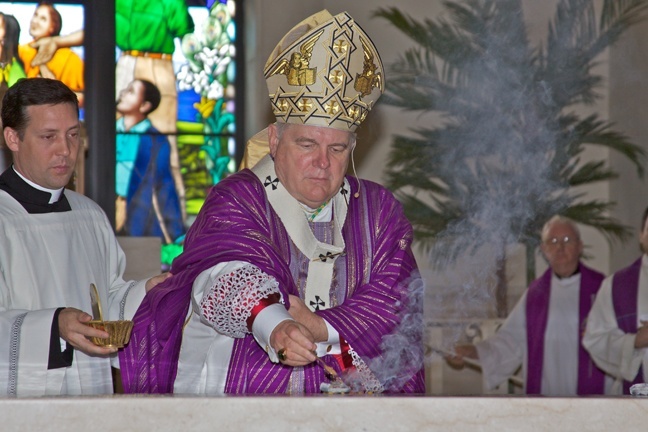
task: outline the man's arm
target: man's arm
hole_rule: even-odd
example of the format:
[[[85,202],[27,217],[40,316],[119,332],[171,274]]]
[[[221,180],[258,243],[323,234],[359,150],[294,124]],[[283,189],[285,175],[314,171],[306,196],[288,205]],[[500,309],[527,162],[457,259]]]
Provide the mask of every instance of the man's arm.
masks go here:
[[[172,173],[171,162],[171,151],[169,142],[166,136],[153,136],[154,146],[158,148],[155,164],[156,169],[154,197],[157,201],[161,213],[162,219],[159,223],[164,224],[163,230],[167,232],[170,237],[169,243],[174,242],[185,233],[180,203]]]
[[[239,261],[222,263],[201,273],[194,282],[193,293],[195,302],[199,307],[195,310],[205,322],[209,323],[218,332],[234,338],[239,338],[251,333],[268,354],[271,361],[275,362],[280,361],[289,366],[302,366],[314,361],[316,347],[313,336],[307,328],[293,319],[282,303],[277,281],[251,264]],[[286,359],[282,360],[277,357],[277,353],[283,349],[287,352]]]
[[[79,46],[83,45],[84,39],[84,30],[78,30],[78,31],[65,35],[46,37],[39,39],[30,43],[32,47],[37,49],[38,51],[31,63],[31,66],[35,67],[43,65],[51,60],[56,52],[59,48],[68,47]]]
[[[168,27],[172,37],[178,37],[180,38],[189,33],[193,32],[195,27],[193,20],[184,1],[172,1],[167,5],[169,8],[166,18]]]
[[[609,374],[615,377],[631,381],[636,377],[643,358],[643,349],[638,348],[635,344],[642,345],[646,334],[643,326],[640,330],[640,334],[628,334],[619,329],[612,300],[612,277],[608,277],[603,282],[588,316],[586,328],[583,338],[583,345],[590,354],[596,365]]]
[[[526,324],[526,294],[521,299],[495,335],[475,345],[482,370],[484,387],[488,389],[493,389],[512,376],[522,364],[527,345]]]
[[[347,288],[348,296],[335,307],[317,311],[317,315],[323,318],[339,333],[340,341],[364,358],[374,358],[382,355],[383,350],[381,346],[385,336],[394,333],[405,314],[417,314],[415,306],[422,291],[415,288],[422,284],[411,249],[411,242],[413,238],[411,226],[403,214],[402,208],[390,192],[376,185],[366,184],[364,190],[367,200],[367,211],[350,212],[347,218],[348,231],[351,235],[344,239],[348,249],[354,249],[350,255],[356,261],[347,267],[355,270],[357,274],[347,278],[357,286]],[[363,269],[371,274],[360,273]],[[363,226],[371,226],[370,231]]]
[[[641,327],[639,327],[637,332],[635,336],[635,340],[634,347],[638,349],[644,348],[648,347],[648,321],[641,321]]]
[[[526,347],[526,320],[525,316],[526,292],[520,299],[506,320],[499,329],[495,335],[475,345],[456,345],[454,356],[446,356],[446,361],[453,367],[461,368],[467,363],[465,359],[474,359],[479,361],[482,371],[484,387],[490,390],[495,388],[515,373],[522,363],[524,351]]]

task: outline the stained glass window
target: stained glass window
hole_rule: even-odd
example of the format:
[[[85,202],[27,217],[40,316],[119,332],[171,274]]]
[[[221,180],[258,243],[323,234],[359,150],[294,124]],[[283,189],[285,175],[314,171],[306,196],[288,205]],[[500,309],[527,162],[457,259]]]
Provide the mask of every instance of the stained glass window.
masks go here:
[[[37,1],[0,1],[0,33],[2,34],[0,46],[0,101],[8,88],[21,78],[30,77],[46,77],[60,80],[77,93],[81,105],[80,114],[82,121],[84,116],[84,49],[83,45],[71,46],[58,46],[47,55],[42,50],[44,41],[84,29],[84,7],[81,0],[75,2],[41,4]],[[0,136],[0,173],[11,164],[11,155]]]
[[[236,91],[237,75],[237,6],[234,0],[209,1],[198,4],[182,0],[117,0],[115,4],[116,20],[116,167],[116,230],[120,235],[160,237],[162,242],[162,266],[166,269],[182,250],[184,236],[201,208],[210,187],[236,169],[237,141]]]

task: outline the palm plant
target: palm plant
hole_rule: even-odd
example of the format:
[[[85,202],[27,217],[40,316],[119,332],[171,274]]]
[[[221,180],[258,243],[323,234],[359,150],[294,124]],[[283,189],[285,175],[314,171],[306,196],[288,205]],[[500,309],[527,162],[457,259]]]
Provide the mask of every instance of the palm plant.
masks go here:
[[[597,114],[582,115],[576,110],[595,104],[604,79],[593,71],[600,54],[618,39],[624,31],[644,18],[648,4],[647,0],[604,0],[598,12],[595,0],[559,0],[545,42],[539,46],[531,46],[523,17],[521,0],[444,0],[449,17],[418,21],[393,8],[378,9],[374,14],[387,20],[416,44],[390,66],[385,102],[402,109],[434,114],[440,119],[437,126],[423,125],[412,130],[413,135],[395,135],[390,156],[387,183],[400,199],[413,225],[418,245],[430,253],[436,266],[447,265],[466,252],[473,253],[486,246],[494,253],[498,316],[506,315],[506,283],[503,272],[508,245],[522,243],[526,248],[528,282],[535,277],[535,254],[542,225],[551,215],[561,214],[601,231],[609,242],[628,239],[631,229],[608,215],[615,202],[588,198],[578,187],[615,178],[619,175],[602,160],[582,160],[586,146],[601,146],[621,153],[633,163],[639,176],[643,175],[644,151]]]

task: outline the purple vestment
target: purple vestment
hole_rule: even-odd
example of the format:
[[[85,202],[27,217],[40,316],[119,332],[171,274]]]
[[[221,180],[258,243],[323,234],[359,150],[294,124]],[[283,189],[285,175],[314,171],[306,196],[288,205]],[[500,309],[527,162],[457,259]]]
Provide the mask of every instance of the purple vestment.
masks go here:
[[[545,339],[544,337],[549,313],[549,302],[552,272],[548,269],[541,277],[532,282],[527,293],[526,312],[528,362],[526,384],[526,394],[540,394],[543,369],[543,359]],[[578,378],[577,391],[578,395],[599,394],[604,394],[605,375],[594,363],[589,354],[583,347],[582,342],[587,317],[603,279],[604,275],[579,263],[579,270],[581,277],[579,295],[579,321],[580,325],[578,357]]]
[[[612,284],[612,297],[614,309],[619,329],[626,333],[637,333],[638,329],[637,310],[638,296],[639,278],[642,262],[642,257],[629,266],[620,270],[613,275]],[[623,380],[623,394],[630,394],[629,390],[631,385],[643,382],[643,371],[641,366],[635,378],[632,382]]]
[[[289,294],[300,296],[290,272],[291,241],[279,218],[267,200],[263,185],[252,171],[244,170],[223,180],[212,189],[198,217],[187,234],[184,253],[174,261],[171,271],[173,276],[148,293],[135,316],[135,324],[130,343],[119,355],[125,393],[168,393],[173,391],[182,336],[182,328],[189,306],[193,281],[200,273],[222,262],[242,261],[251,263],[277,280],[283,297],[287,300]],[[346,300],[341,305],[316,312],[328,321],[363,359],[369,360],[381,356],[381,340],[398,326],[410,280],[416,273],[416,264],[411,251],[412,231],[400,205],[389,191],[374,183],[363,180],[359,198],[352,197],[357,190],[357,180],[351,179],[348,214],[342,232],[346,246],[346,256],[337,259],[345,264]],[[235,340],[225,387],[225,393],[285,393],[293,367],[272,363],[250,333],[246,337]],[[324,379],[322,368],[312,364],[304,367],[305,392],[319,393],[319,385]],[[418,370],[410,371],[412,378],[399,390],[408,393],[424,393],[423,364]],[[422,338],[418,342],[422,351]]]

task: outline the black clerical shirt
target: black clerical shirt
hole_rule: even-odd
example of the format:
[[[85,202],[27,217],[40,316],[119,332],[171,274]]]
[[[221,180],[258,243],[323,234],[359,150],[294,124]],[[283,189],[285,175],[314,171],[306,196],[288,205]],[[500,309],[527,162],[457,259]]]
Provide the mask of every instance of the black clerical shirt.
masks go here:
[[[55,203],[49,204],[51,193],[36,189],[24,181],[15,171],[11,166],[0,176],[0,190],[4,190],[23,206],[28,213],[33,214],[70,211],[71,207],[63,192],[60,197]]]

